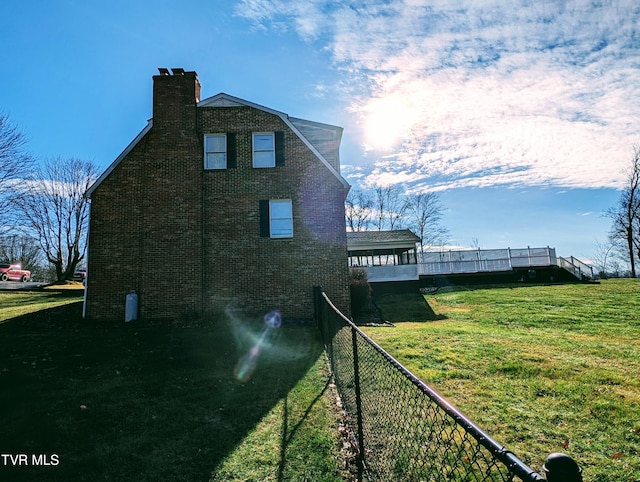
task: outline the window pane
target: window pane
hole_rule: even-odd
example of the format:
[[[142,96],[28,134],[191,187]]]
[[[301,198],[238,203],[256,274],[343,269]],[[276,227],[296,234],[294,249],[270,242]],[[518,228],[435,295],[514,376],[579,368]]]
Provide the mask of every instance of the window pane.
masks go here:
[[[275,167],[275,157],[273,151],[264,151],[262,152],[254,152],[253,163],[254,167]]]
[[[206,152],[226,152],[226,139],[224,135],[212,135],[205,137],[205,148]]]
[[[270,211],[271,213],[271,218],[273,219],[292,218],[291,207],[291,202],[287,200],[283,201],[271,201]]]
[[[208,153],[206,157],[206,161],[205,166],[206,169],[226,169],[226,153],[222,153]]]
[[[266,134],[254,134],[253,139],[253,147],[254,151],[274,150],[274,137],[272,133]]]
[[[293,237],[293,231],[292,222],[291,218],[286,220],[272,220],[271,225],[271,237]]]

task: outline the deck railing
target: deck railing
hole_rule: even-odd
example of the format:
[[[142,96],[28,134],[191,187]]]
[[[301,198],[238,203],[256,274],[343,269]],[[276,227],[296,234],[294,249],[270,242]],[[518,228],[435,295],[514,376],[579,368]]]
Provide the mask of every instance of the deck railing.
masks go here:
[[[463,250],[453,250],[434,252],[427,252],[419,253],[418,259],[420,275],[470,273],[504,271],[510,271],[514,268],[521,268],[547,266],[554,266],[557,262],[554,248],[528,248],[519,249]]]
[[[559,266],[574,274],[579,280],[584,277],[593,278],[593,268],[574,257],[566,258],[557,257],[554,248],[528,248],[519,249],[469,250],[452,250],[436,252],[426,252],[418,254],[418,267],[419,275],[437,275],[511,271],[516,268],[529,268]]]
[[[577,259],[573,257],[567,258],[558,257],[558,266],[559,266],[569,271],[575,275],[579,279],[587,278],[592,279],[594,278],[593,268]]]

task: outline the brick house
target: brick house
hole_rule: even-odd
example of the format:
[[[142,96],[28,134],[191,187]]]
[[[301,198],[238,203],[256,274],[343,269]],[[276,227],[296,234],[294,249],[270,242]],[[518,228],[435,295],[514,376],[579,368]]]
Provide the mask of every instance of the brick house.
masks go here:
[[[306,318],[313,317],[313,287],[321,285],[339,308],[349,314],[349,295],[344,200],[350,186],[340,174],[339,155],[342,128],[305,120],[222,93],[200,101],[200,84],[196,73],[177,69],[159,69],[160,74],[153,77],[153,118],[86,193],[91,200],[85,316],[90,319],[124,319],[126,295],[134,290],[139,296],[139,317],[150,319],[173,319],[210,313],[229,308],[254,314],[278,309],[285,317]]]

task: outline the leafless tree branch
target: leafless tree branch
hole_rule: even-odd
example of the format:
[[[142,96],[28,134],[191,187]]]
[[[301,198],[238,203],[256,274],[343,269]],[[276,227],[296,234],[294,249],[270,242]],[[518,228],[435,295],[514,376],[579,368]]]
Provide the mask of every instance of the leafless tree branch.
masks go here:
[[[96,179],[98,174],[97,167],[91,162],[74,158],[66,159],[60,158],[44,162],[41,166],[35,169],[32,177],[26,184],[24,191],[15,203],[22,216],[25,224],[39,243],[48,261],[56,269],[56,276],[59,281],[71,278],[77,265],[84,259],[86,248],[85,238],[88,226],[89,208],[88,200],[84,196],[86,191]]]
[[[367,193],[358,190],[352,189],[347,196],[345,203],[345,213],[347,228],[351,231],[366,231],[370,224],[373,202],[371,198]]]
[[[623,189],[617,205],[607,210],[605,214],[612,219],[611,237],[620,241],[624,241],[629,258],[630,265],[631,277],[635,278],[636,274],[635,261],[637,256],[640,260],[640,145],[635,145],[630,167],[627,172],[627,177],[626,184]]]
[[[0,233],[4,233],[9,230],[12,224],[12,205],[11,200],[16,194],[16,190],[19,184],[20,180],[26,176],[31,166],[32,159],[25,149],[27,142],[25,135],[14,125],[10,121],[6,115],[0,114]]]

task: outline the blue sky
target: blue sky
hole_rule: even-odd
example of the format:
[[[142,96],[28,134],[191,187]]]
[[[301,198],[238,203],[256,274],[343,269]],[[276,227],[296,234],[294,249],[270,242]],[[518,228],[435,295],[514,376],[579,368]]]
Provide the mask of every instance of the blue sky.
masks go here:
[[[411,192],[437,190],[445,207],[444,224],[451,230],[450,245],[469,247],[474,239],[484,248],[555,246],[559,255],[588,259],[594,254],[596,239],[604,240],[611,223],[601,213],[617,201],[635,143],[640,142],[640,8],[635,1],[411,0],[334,2],[322,0],[152,1],[37,0],[0,3],[0,109],[30,137],[29,150],[40,158],[75,156],[90,159],[105,169],[145,125],[151,114],[151,78],[159,67],[180,67],[198,72],[204,98],[223,92],[300,117],[342,126],[345,130],[341,154],[344,175],[357,187],[400,183]]]

